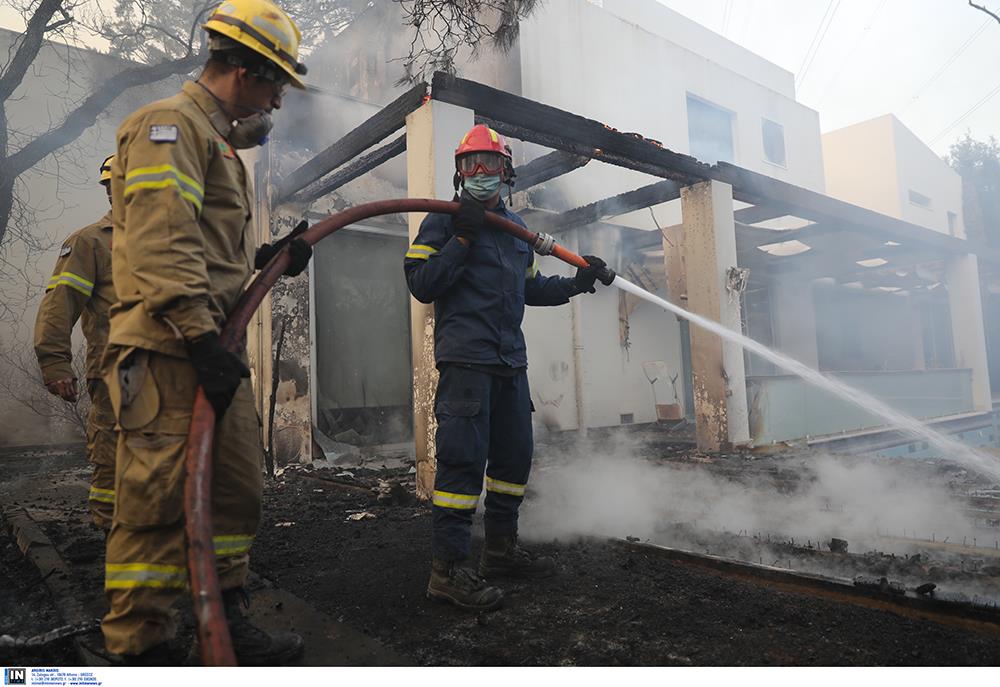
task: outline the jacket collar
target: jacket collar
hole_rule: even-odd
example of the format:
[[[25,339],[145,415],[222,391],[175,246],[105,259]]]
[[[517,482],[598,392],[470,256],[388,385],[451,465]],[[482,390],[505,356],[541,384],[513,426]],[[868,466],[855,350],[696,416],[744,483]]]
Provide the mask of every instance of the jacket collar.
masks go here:
[[[222,109],[218,101],[206,88],[194,81],[188,81],[183,84],[182,91],[191,98],[206,115],[214,127],[226,139],[232,131],[232,120]]]
[[[107,213],[98,221],[99,224],[102,229],[107,230],[113,229],[112,210],[109,209]]]

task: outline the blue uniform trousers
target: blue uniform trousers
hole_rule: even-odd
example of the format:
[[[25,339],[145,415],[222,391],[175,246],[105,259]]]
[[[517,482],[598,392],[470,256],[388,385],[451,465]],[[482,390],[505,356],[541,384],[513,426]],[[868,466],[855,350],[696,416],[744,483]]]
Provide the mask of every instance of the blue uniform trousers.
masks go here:
[[[438,425],[436,440],[437,469],[433,499],[433,552],[436,559],[453,561],[465,559],[469,554],[472,520],[483,486],[484,470],[486,475],[485,526],[487,535],[517,534],[518,508],[522,502],[530,470],[533,446],[530,397],[526,369],[521,367],[513,376],[505,376],[448,363],[442,364],[436,399],[435,412]]]

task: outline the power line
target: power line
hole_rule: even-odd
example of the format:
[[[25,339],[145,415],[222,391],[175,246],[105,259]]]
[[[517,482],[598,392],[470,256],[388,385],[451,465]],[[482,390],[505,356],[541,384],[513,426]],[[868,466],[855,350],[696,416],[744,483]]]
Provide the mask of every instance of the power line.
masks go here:
[[[961,124],[966,119],[977,111],[990,100],[1000,92],[1000,84],[999,82],[993,90],[992,90],[973,106],[931,140],[930,145],[933,145],[945,135]]]
[[[754,10],[754,0],[745,0],[744,6],[747,11],[747,19],[742,23],[739,37],[735,42],[742,44],[743,40],[745,39],[748,27],[750,22],[755,15]]]
[[[824,102],[831,91],[831,87],[835,84],[856,50],[867,36],[876,18],[885,5],[888,0],[882,0],[876,8],[869,18],[861,33],[860,33],[852,46],[841,60],[840,66],[825,88],[822,97],[817,105],[817,107]]]
[[[985,30],[992,20],[987,18],[979,28],[969,36],[966,40],[945,62],[917,91],[914,95],[898,113],[901,115],[906,112],[919,98],[921,94],[942,76],[945,72],[972,44]]]
[[[721,32],[724,37],[727,35],[733,8],[733,0],[726,0],[723,16],[722,32]]]
[[[800,68],[796,86],[799,89],[803,83],[808,72],[814,62],[816,56],[839,8],[841,0],[831,0],[826,12],[814,38],[814,46],[811,53],[807,52],[806,59]],[[827,20],[827,14],[830,16]]]

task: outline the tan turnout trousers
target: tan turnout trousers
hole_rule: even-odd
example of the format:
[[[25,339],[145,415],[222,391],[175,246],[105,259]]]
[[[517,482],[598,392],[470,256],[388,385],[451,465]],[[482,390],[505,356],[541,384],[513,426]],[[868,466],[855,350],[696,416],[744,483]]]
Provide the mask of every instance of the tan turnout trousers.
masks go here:
[[[115,480],[117,511],[107,544],[106,588],[111,610],[102,623],[107,650],[119,654],[138,654],[174,637],[176,626],[171,606],[188,592],[183,507],[183,499],[187,437],[197,383],[193,366],[185,359],[136,348],[111,349],[118,357],[107,378],[112,397],[119,410],[120,429]],[[260,519],[262,487],[261,447],[258,421],[250,380],[244,380],[227,412],[216,427],[213,484],[214,545],[222,589],[242,587],[248,574],[249,553]]]
[[[87,379],[87,388],[91,403],[87,425],[87,453],[89,461],[93,466],[88,502],[93,522],[100,528],[107,531],[111,528],[115,497],[115,461],[117,438],[115,427],[115,417],[105,381],[101,379]]]

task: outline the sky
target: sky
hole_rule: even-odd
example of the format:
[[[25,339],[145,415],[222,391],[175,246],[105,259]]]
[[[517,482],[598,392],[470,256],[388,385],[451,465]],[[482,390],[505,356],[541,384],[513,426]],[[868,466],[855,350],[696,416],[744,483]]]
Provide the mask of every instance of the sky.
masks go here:
[[[966,0],[659,0],[667,6],[795,74],[798,101],[818,111],[823,132],[892,112],[939,155],[968,128],[977,139],[1000,133],[1000,23],[969,6]],[[20,19],[7,0],[0,0],[0,26],[22,30]],[[989,8],[1000,12],[1000,0],[982,0]]]
[[[1000,133],[1000,23],[968,5],[967,0],[660,0],[663,4],[795,74],[798,101],[820,113],[821,128],[824,132],[893,112],[914,133],[939,154],[946,153],[950,144],[968,129],[979,139]],[[984,0],[987,7],[1000,13],[1000,1]]]

